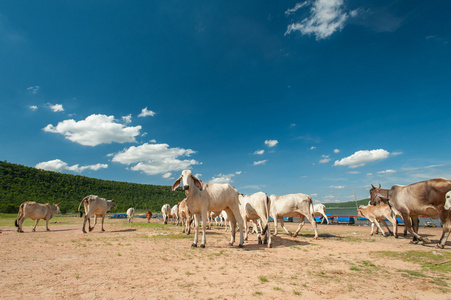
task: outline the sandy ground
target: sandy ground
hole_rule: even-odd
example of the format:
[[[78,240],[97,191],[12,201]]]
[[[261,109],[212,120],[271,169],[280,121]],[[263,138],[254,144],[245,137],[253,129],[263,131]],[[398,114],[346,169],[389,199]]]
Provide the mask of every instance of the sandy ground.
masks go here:
[[[281,231],[273,240],[273,248],[268,249],[265,245],[257,245],[257,236],[251,234],[243,249],[227,246],[230,236],[219,226],[207,231],[207,248],[191,248],[192,236],[181,235],[181,228],[173,225],[161,225],[161,220],[153,219],[151,224],[144,224],[147,220],[135,218],[135,223],[130,226],[126,220],[105,220],[105,232],[101,232],[99,224],[91,233],[83,234],[81,230],[82,219],[63,218],[56,224],[50,224],[51,232],[45,232],[45,227],[39,225],[36,232],[31,232],[31,225],[24,226],[25,233],[17,233],[15,227],[2,227],[0,237],[0,299],[38,298],[42,299],[268,299],[451,299],[451,272],[438,272],[423,268],[419,262],[408,262],[383,253],[390,252],[422,251],[445,257],[444,265],[451,267],[449,261],[451,246],[449,241],[444,251],[434,247],[441,234],[441,228],[420,228],[420,234],[428,236],[432,243],[423,246],[410,244],[408,238],[369,236],[370,228],[366,226],[318,225],[320,236],[316,241],[310,224],[306,224],[299,237],[293,238]],[[297,224],[286,223],[293,230]]]

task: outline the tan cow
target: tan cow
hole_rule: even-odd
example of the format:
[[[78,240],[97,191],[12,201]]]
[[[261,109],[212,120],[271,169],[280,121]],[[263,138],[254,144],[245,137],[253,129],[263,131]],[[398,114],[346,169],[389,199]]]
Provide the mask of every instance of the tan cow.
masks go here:
[[[25,219],[28,218],[36,220],[35,224],[32,230],[34,232],[38,223],[40,219],[46,219],[46,230],[49,231],[48,224],[49,220],[52,218],[54,213],[58,213],[61,214],[60,208],[60,204],[56,204],[52,205],[48,203],[46,204],[42,204],[34,202],[28,201],[30,202],[25,202],[20,205],[18,214],[17,218],[15,222],[15,226],[18,227],[17,232],[23,232],[22,225]]]
[[[224,184],[204,183],[193,175],[191,170],[184,170],[179,178],[173,183],[172,190],[175,191],[177,187],[182,186],[188,201],[186,202],[190,212],[194,215],[196,230],[192,247],[197,247],[200,218],[202,213],[202,242],[200,247],[204,249],[206,242],[206,225],[208,217],[207,211],[220,212],[222,209],[226,211],[231,222],[231,239],[229,245],[233,245],[235,239],[236,221],[238,223],[240,234],[240,240],[239,247],[243,247],[244,240],[243,237],[243,220],[240,214],[238,194],[237,190],[229,184]]]
[[[366,206],[360,205],[358,209],[358,215],[362,217],[367,218],[371,223],[371,231],[370,235],[373,235],[374,231],[374,223],[377,227],[381,231],[384,236],[388,236],[391,232],[386,223],[385,224],[385,219],[388,219],[392,223],[394,236],[398,239],[397,230],[397,222],[395,218],[395,214],[393,212],[387,204],[382,204],[374,206]],[[380,225],[379,221],[383,222],[388,230],[387,234],[385,233]]]
[[[179,218],[182,224],[183,230],[182,228],[182,232],[187,234],[188,235],[190,234],[190,230],[191,228],[190,224],[192,220],[192,216],[190,213],[186,203],[186,198],[179,202],[178,214],[179,212]]]
[[[148,210],[145,215],[147,219],[148,224],[149,223],[151,218],[152,218],[152,212],[149,210]]]
[[[100,216],[102,217],[101,230],[104,231],[104,220],[107,212],[113,207],[117,207],[112,200],[107,200],[94,195],[89,195],[82,199],[77,210],[81,213],[80,218],[82,215],[80,208],[82,203],[84,204],[84,208],[85,214],[82,231],[86,234],[85,226],[87,221],[88,223],[89,232],[93,230],[97,222],[97,217]],[[91,214],[95,216],[95,223],[91,228],[90,224],[90,218]]]

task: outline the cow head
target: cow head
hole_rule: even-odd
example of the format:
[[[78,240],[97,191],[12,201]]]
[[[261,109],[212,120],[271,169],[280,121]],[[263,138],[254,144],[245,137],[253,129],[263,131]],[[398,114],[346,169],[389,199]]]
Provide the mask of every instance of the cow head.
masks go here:
[[[197,178],[193,175],[191,170],[184,170],[181,175],[174,183],[172,187],[172,191],[175,191],[180,185],[184,189],[186,193],[191,187],[195,186],[199,188],[202,192],[203,189],[201,180]]]
[[[451,191],[448,191],[445,195],[445,202],[444,206],[445,210],[450,210],[451,208]]]
[[[54,205],[56,208],[56,213],[61,214],[60,205],[62,203],[57,203],[59,204],[54,204]]]
[[[380,183],[379,186],[377,188],[375,187],[371,184],[371,188],[372,187],[369,191],[370,194],[370,198],[369,205],[376,205],[380,204],[381,200],[377,195],[380,195],[381,185]]]

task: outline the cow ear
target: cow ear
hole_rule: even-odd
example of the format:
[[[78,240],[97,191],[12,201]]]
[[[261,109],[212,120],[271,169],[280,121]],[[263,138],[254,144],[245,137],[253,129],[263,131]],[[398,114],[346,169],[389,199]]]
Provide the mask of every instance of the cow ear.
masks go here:
[[[179,187],[181,182],[182,176],[180,176],[174,183],[172,186],[172,191],[174,191]]]
[[[202,191],[203,189],[202,185],[202,181],[194,176],[192,174],[192,177],[196,186]]]

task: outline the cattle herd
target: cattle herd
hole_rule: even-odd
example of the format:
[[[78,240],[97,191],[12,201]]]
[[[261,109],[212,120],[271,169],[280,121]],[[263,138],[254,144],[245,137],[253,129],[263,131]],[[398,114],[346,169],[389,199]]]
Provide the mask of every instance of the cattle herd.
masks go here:
[[[272,248],[270,225],[270,217],[274,220],[275,229],[273,234],[277,236],[278,220],[287,234],[295,237],[299,232],[304,224],[304,218],[308,219],[314,230],[316,239],[318,235],[314,214],[321,214],[329,224],[324,205],[320,204],[313,205],[311,197],[302,193],[279,196],[275,195],[268,196],[262,191],[249,196],[240,194],[231,184],[223,184],[205,183],[193,175],[191,170],[184,170],[172,186],[173,192],[180,186],[185,192],[186,198],[172,207],[168,203],[162,206],[161,211],[164,224],[168,223],[169,218],[173,219],[176,224],[181,224],[185,233],[190,234],[192,223],[195,229],[192,247],[197,247],[198,241],[199,227],[202,221],[202,238],[200,247],[204,248],[206,244],[206,235],[207,223],[211,228],[211,220],[221,221],[225,226],[229,225],[231,235],[229,245],[234,245],[237,226],[240,234],[240,239],[238,247],[243,247],[244,242],[248,237],[249,229],[248,222],[254,223],[253,229],[258,233],[258,243],[263,243]],[[371,223],[371,236],[374,231],[374,225],[385,237],[392,233],[385,222],[386,218],[393,224],[393,235],[397,238],[397,217],[403,220],[406,225],[404,235],[408,232],[413,235],[413,243],[421,242],[426,243],[431,242],[418,234],[419,222],[419,216],[426,216],[436,219],[440,218],[443,228],[442,236],[436,246],[443,249],[451,231],[451,181],[443,178],[437,178],[416,183],[406,186],[394,185],[389,190],[378,187],[371,186],[370,192],[370,200],[367,206],[359,206],[358,215],[368,219]],[[107,200],[90,194],[82,200],[79,206],[78,211],[83,203],[84,209],[84,220],[82,230],[86,234],[85,226],[87,221],[89,232],[93,230],[97,222],[98,215],[102,218],[101,230],[104,231],[104,219],[107,213],[112,207],[116,207],[112,200]],[[26,218],[36,220],[34,231],[40,219],[46,219],[46,230],[49,231],[48,224],[54,213],[60,213],[59,203],[54,205],[31,202],[25,202],[20,205],[18,216],[15,222],[18,232],[23,232],[22,225]],[[294,235],[284,226],[283,217],[300,217],[300,223]],[[128,222],[133,222],[134,208],[128,208],[127,213]],[[152,211],[147,211],[146,216],[148,223],[152,215]],[[91,228],[91,214],[95,219]],[[384,231],[380,223],[386,226],[387,232]]]

